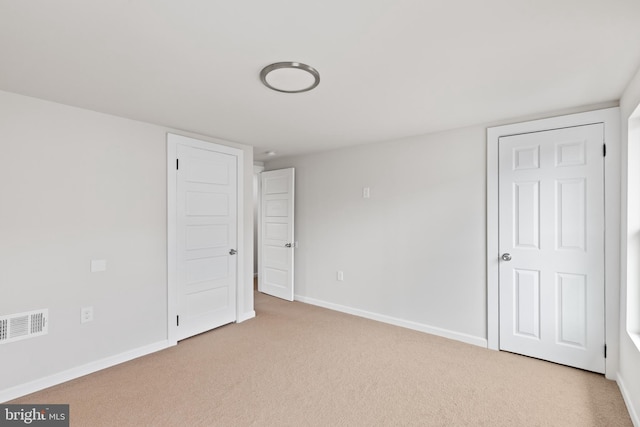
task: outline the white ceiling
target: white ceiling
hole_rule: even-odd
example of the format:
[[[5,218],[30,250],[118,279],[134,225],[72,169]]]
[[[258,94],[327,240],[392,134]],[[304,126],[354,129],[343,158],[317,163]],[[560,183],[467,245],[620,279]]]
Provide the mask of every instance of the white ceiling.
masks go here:
[[[256,146],[256,159],[264,159],[267,149],[288,155],[384,140],[617,100],[640,63],[640,0],[247,0],[106,0],[0,0],[0,89]],[[311,92],[290,95],[269,90],[259,81],[259,72],[265,65],[281,61],[299,61],[315,67],[321,74],[321,84]]]

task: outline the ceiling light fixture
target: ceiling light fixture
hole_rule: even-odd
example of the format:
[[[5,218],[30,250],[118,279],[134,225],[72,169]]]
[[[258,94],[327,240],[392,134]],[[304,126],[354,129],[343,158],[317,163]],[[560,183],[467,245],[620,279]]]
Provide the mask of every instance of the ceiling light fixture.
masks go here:
[[[287,93],[298,93],[308,91],[318,86],[320,79],[318,71],[308,65],[297,62],[278,62],[264,67],[260,73],[260,79],[265,86],[276,91]]]
[[[276,154],[276,152],[274,151],[267,151],[263,154],[266,154],[268,156],[275,156]]]

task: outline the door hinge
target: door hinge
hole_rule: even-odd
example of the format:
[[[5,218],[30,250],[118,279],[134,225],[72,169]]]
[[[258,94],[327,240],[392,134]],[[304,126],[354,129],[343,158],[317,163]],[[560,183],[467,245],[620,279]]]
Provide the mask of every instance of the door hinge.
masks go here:
[[[604,348],[604,358],[607,358],[607,346],[605,343]]]
[[[176,170],[179,170],[179,159],[176,159]]]
[[[603,157],[606,157],[606,144],[603,144]]]
[[[177,326],[179,326],[179,315],[175,316],[177,317],[176,321],[177,319]]]

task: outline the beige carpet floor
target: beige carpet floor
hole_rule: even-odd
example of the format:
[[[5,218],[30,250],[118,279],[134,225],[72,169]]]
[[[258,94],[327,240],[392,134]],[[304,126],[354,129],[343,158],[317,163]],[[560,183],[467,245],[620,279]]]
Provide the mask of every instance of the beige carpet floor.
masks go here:
[[[296,302],[290,303],[256,293],[256,318],[240,324],[232,324],[181,342],[178,346],[18,399],[11,403],[69,403],[71,426],[632,426],[617,385],[600,375],[504,352],[497,352]]]

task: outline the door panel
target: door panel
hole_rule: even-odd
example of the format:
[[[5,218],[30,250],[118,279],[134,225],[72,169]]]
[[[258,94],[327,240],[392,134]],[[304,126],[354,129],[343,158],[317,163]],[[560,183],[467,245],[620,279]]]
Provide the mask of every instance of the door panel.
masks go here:
[[[602,148],[603,142],[603,124],[594,124],[562,129],[503,137],[499,138],[499,178],[500,252],[510,254],[511,260],[501,260],[499,269],[500,341],[501,349],[598,372],[604,372],[604,193]]]
[[[558,311],[557,316],[559,324],[558,327],[558,339],[561,344],[570,345],[586,348],[587,322],[586,315],[587,283],[585,275],[567,274],[558,273],[556,282],[557,286]]]
[[[262,191],[261,232],[261,263],[259,275],[259,291],[287,300],[293,301],[294,293],[294,168],[261,172]]]
[[[523,182],[514,184],[514,217],[515,225],[514,246],[520,248],[525,248],[538,249],[540,240],[539,231],[539,182]]]
[[[540,271],[524,270],[514,269],[514,275],[515,317],[516,324],[514,333],[520,336],[538,339],[540,338],[540,312],[539,308],[540,304]]]
[[[558,249],[567,250],[585,251],[586,237],[586,208],[585,189],[586,183],[584,178],[576,178],[578,179],[560,180],[556,181],[556,195],[557,199],[555,204],[557,217],[556,222],[558,227],[557,234],[557,245]]]

